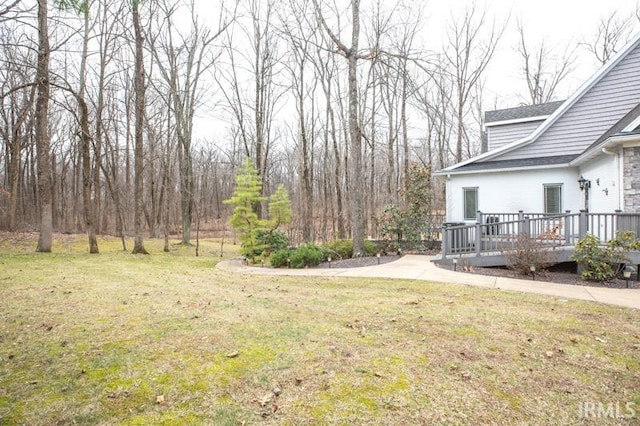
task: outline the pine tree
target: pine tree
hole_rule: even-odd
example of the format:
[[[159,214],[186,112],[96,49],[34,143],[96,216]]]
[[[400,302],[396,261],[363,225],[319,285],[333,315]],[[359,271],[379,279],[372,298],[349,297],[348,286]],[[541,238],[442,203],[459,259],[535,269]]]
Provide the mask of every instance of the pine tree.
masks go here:
[[[253,166],[251,161],[247,160],[236,176],[236,188],[233,195],[230,199],[224,201],[223,203],[235,206],[230,222],[231,225],[238,234],[243,247],[243,252],[251,257],[253,262],[258,243],[257,236],[258,232],[264,228],[265,222],[260,220],[256,212],[256,206],[266,198],[261,197],[262,183],[257,171]]]
[[[292,216],[290,199],[284,185],[280,184],[275,192],[270,199],[269,206],[270,228],[274,230],[278,229],[280,225],[289,224]]]

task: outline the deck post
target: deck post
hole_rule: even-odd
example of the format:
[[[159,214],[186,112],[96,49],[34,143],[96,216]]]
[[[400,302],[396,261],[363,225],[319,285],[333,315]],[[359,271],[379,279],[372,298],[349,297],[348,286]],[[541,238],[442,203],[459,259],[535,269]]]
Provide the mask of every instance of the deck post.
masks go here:
[[[450,232],[448,232],[448,228],[450,227],[446,223],[442,225],[442,259],[445,260],[449,249],[449,240]]]
[[[580,239],[584,237],[588,232],[588,223],[587,210],[583,209],[581,211],[580,209],[579,220],[578,228],[579,232],[578,239]]]
[[[477,215],[476,217],[477,223],[484,223],[483,217],[483,213],[479,210],[477,210]]]
[[[570,245],[571,241],[571,233],[573,228],[573,224],[568,221],[572,220],[570,218],[571,210],[566,210],[565,212],[564,225],[565,245]]]
[[[530,220],[529,216],[524,216],[523,221],[523,225],[522,234],[525,234],[526,236],[530,236],[531,232],[530,231],[531,227],[530,226]]]
[[[482,249],[481,245],[482,243],[481,222],[477,221],[475,228],[476,235],[475,236],[475,247],[476,255],[480,257]]]
[[[519,210],[518,213],[518,233],[519,235],[524,233],[524,214],[523,210]]]

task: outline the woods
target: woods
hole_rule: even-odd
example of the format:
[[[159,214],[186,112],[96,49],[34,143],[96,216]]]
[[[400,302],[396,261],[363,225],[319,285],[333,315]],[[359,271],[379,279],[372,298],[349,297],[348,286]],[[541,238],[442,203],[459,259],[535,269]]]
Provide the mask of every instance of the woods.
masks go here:
[[[126,251],[125,236],[135,236],[134,253],[146,253],[143,238],[178,235],[182,244],[191,244],[193,225],[219,236],[230,235],[231,206],[222,202],[233,195],[236,174],[249,159],[262,182],[261,199],[283,185],[291,198],[292,217],[287,229],[292,244],[353,238],[355,252],[363,253],[364,239],[382,237],[391,206],[406,212],[415,169],[434,171],[481,153],[483,90],[487,71],[508,25],[475,4],[449,17],[441,43],[428,46],[423,34],[428,6],[409,0],[390,3],[362,0],[336,2],[283,0],[224,1],[213,7],[196,0],[74,0],[0,0],[0,230],[39,232],[37,251],[50,252],[53,232],[87,233],[89,252],[99,253],[96,235],[119,235]],[[554,63],[543,44],[536,48],[522,23],[518,22],[522,64],[514,64],[514,71],[522,70],[528,102],[544,102],[560,95],[557,86],[572,70],[573,58],[565,55]],[[597,34],[587,46],[599,61],[609,57],[630,33],[635,16],[625,20],[614,15],[600,22]],[[427,178],[429,185],[420,187],[429,210],[425,220],[444,214],[444,182]],[[260,220],[268,217],[267,201],[260,202],[254,210]]]

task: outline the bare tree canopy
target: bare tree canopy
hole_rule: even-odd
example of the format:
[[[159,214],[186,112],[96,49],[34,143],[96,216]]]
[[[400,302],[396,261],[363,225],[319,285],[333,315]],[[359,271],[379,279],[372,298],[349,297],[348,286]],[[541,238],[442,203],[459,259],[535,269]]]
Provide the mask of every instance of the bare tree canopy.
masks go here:
[[[605,64],[612,56],[616,54],[619,48],[626,43],[631,36],[633,28],[633,16],[621,17],[619,13],[615,11],[609,15],[601,18],[597,25],[596,31],[591,40],[584,41],[583,44],[591,54],[593,54],[601,65]]]
[[[529,45],[525,35],[525,30],[521,21],[519,19],[517,26],[519,37],[519,42],[517,50],[521,57],[522,63],[522,74],[527,85],[528,93],[527,103],[534,104],[539,104],[549,102],[555,98],[559,86],[571,73],[574,69],[575,59],[575,54],[571,53],[575,50],[572,46],[567,46],[561,56],[556,56],[551,48],[549,48],[544,40],[540,41],[539,45],[533,48]]]

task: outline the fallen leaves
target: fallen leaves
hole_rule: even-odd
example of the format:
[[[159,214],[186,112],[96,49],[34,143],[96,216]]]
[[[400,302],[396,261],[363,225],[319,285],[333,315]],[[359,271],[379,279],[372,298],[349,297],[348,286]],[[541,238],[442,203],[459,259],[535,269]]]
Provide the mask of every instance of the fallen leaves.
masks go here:
[[[277,403],[277,399],[282,393],[282,389],[276,385],[261,398],[255,400],[260,406],[264,410],[260,413],[261,417],[266,418],[278,411],[279,407]]]

